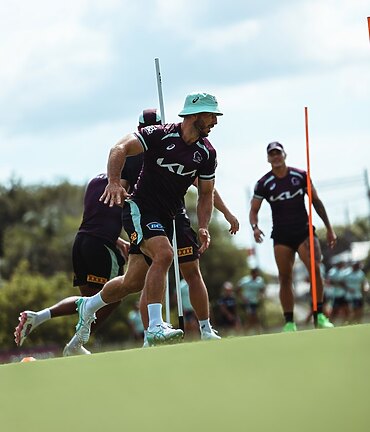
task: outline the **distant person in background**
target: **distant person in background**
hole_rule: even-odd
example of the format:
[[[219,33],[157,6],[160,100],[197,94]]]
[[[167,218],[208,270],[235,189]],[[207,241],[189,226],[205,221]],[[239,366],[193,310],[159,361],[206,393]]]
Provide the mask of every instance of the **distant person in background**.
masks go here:
[[[255,241],[261,244],[264,234],[258,224],[258,214],[264,199],[270,204],[272,213],[273,227],[271,237],[273,239],[275,260],[278,268],[280,287],[280,299],[285,319],[284,332],[292,332],[297,330],[294,317],[293,268],[296,252],[310,273],[309,226],[307,212],[305,206],[305,195],[307,191],[307,172],[286,165],[286,153],[282,144],[276,141],[268,144],[267,149],[267,159],[272,169],[257,181],[251,203],[249,218]],[[329,328],[334,326],[323,312],[324,291],[320,271],[320,265],[321,253],[319,241],[315,235],[314,241],[315,245],[315,265],[317,296],[318,328]],[[331,225],[323,204],[319,198],[316,189],[312,186],[312,201],[314,209],[322,220],[327,230],[327,243],[332,249],[335,245],[337,237]]]
[[[129,243],[119,237],[122,229],[122,208],[118,206],[109,207],[98,201],[108,183],[106,174],[99,174],[88,183],[84,197],[84,210],[81,224],[75,238],[72,250],[72,261],[74,273],[73,286],[78,287],[81,295],[89,297],[97,293],[108,280],[123,274],[124,257],[128,256]],[[22,346],[23,342],[31,332],[41,324],[52,318],[75,314],[77,296],[72,296],[64,299],[60,302],[52,306],[37,312],[27,310],[20,313],[19,323],[14,332],[15,341],[18,346]],[[121,302],[116,302],[103,307],[97,315],[97,319],[91,330],[96,331]],[[63,352],[64,356],[83,354],[91,354],[82,345],[81,341],[74,339],[66,345]]]
[[[334,323],[340,318],[342,323],[348,322],[350,313],[349,306],[346,293],[347,289],[345,282],[345,276],[347,272],[346,265],[344,261],[339,261],[332,266],[329,270],[327,275],[327,279],[331,286],[333,290],[333,303],[330,318]]]
[[[259,312],[265,294],[266,286],[265,282],[258,269],[256,268],[251,269],[250,275],[244,277],[238,282],[237,287],[238,292],[241,297],[242,303],[245,309],[246,317],[245,330],[248,331],[254,328],[258,333],[262,333],[262,324],[259,316]]]
[[[131,329],[131,333],[133,336],[135,341],[140,342],[142,341],[144,334],[144,328],[142,322],[142,320],[139,307],[139,302],[137,301],[134,305],[133,309],[129,311],[127,318]]]
[[[369,285],[367,280],[366,275],[363,271],[359,262],[354,262],[344,274],[344,283],[347,289],[346,298],[350,306],[351,310],[350,323],[361,323],[363,318],[364,300],[365,295],[369,289]]]
[[[219,323],[221,327],[222,327],[226,334],[231,334],[240,332],[241,328],[241,323],[240,318],[238,312],[238,304],[234,288],[234,286],[231,282],[227,281],[222,285],[221,294],[217,302],[219,313],[220,318]]]
[[[195,314],[199,323],[200,335],[203,340],[215,340],[220,338],[212,327],[210,321],[209,301],[208,292],[201,273],[199,263],[200,254],[197,236],[195,232],[192,228],[185,207],[185,203],[183,200],[181,209],[175,216],[178,259],[180,270],[183,278],[182,287],[188,286],[191,310],[191,313],[189,308],[189,318]],[[131,194],[134,191],[144,162],[144,153],[127,158],[125,165],[122,172],[122,177],[125,181],[124,186]],[[220,211],[230,225],[229,230],[230,234],[235,234],[239,229],[239,224],[238,220],[231,212],[223,201],[216,189],[214,191],[214,207]],[[161,124],[161,117],[156,109],[146,109],[140,114],[138,128],[139,133],[148,124]],[[140,309],[145,331],[144,346],[147,346],[146,334],[146,330],[149,324],[149,319],[147,309],[147,294],[143,290],[140,301]],[[136,245],[131,245],[130,254],[141,254],[140,248]],[[194,321],[192,317],[191,322],[192,334],[193,332]],[[196,178],[193,184],[198,187],[198,178]],[[188,323],[188,328],[190,331],[190,323]]]

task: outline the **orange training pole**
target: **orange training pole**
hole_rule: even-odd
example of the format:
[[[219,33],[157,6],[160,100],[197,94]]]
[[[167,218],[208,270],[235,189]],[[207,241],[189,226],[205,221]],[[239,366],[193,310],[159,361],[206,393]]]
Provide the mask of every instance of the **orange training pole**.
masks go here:
[[[370,17],[367,17],[368,26],[369,34],[369,40],[370,38]]]
[[[309,144],[308,121],[308,109],[309,108],[305,107],[305,123],[306,145],[307,171],[307,192],[309,200],[309,235],[310,257],[311,290],[312,300],[313,314],[315,329],[317,326],[317,292],[316,283],[315,260],[314,239],[312,219],[312,191],[311,182],[310,167]]]

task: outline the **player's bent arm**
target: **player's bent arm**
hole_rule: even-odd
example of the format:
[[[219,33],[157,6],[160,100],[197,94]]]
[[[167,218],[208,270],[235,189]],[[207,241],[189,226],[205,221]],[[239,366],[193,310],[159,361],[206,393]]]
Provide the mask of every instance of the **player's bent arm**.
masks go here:
[[[114,146],[110,151],[108,162],[107,174],[108,176],[108,184],[103,194],[100,198],[100,200],[112,207],[114,205],[121,205],[122,202],[128,195],[126,191],[121,184],[121,172],[125,163],[127,156],[132,156],[140,153],[144,151],[141,143],[135,136],[134,134],[127,135]]]
[[[198,233],[200,244],[199,252],[201,254],[209,247],[210,243],[210,235],[208,229],[208,225],[211,218],[213,207],[213,200],[214,180],[199,180],[198,187],[197,218],[198,216]]]
[[[202,228],[208,229],[209,222],[211,218],[214,202],[214,180],[199,180],[198,185],[198,196],[197,209],[198,225],[199,229]]]
[[[107,169],[108,179],[110,183],[120,183],[121,176],[121,172],[123,168],[127,156],[133,156],[143,152],[144,150],[142,145],[138,139],[134,134],[128,134],[123,138],[114,146],[111,148],[108,160],[108,167]]]

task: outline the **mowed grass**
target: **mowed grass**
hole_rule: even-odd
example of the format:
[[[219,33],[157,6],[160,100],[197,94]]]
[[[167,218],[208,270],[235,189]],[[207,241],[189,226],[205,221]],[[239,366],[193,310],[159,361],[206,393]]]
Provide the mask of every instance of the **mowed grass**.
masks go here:
[[[370,324],[326,330],[311,330],[290,334],[278,334],[224,339],[219,342],[194,342],[148,349],[138,349],[97,354],[90,356],[44,360],[0,366],[0,429],[5,432],[20,432],[69,431],[74,432],[151,431],[192,431],[311,432],[370,431],[369,402]]]

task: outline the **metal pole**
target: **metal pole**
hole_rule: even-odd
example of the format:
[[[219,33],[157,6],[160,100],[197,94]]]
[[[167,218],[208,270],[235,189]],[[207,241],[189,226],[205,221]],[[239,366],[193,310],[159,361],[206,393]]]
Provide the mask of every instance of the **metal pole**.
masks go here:
[[[180,287],[180,277],[177,246],[176,233],[175,218],[173,221],[173,237],[172,242],[174,257],[174,268],[177,299],[178,312],[179,328],[184,331],[184,322],[182,302]],[[155,64],[157,80],[158,93],[162,124],[164,124],[165,120],[164,101],[162,87],[162,81],[159,62],[159,58],[155,58]],[[169,314],[167,311],[169,311],[169,287],[168,278],[167,276],[166,299],[166,321]]]

